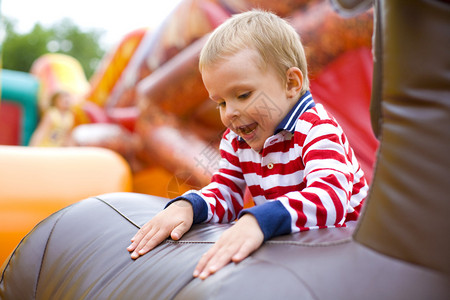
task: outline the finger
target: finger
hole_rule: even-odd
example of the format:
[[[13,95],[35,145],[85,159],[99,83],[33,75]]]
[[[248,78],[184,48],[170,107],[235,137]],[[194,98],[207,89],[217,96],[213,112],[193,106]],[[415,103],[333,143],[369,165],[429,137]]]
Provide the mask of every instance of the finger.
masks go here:
[[[132,258],[135,259],[142,255],[146,254],[148,252],[161,243],[167,236],[156,229],[153,229],[144,236],[136,247],[131,255]]]
[[[174,240],[179,240],[190,228],[189,224],[187,224],[184,222],[183,222],[177,226],[172,230],[171,234],[171,238]]]
[[[236,253],[232,256],[231,260],[236,263],[240,262],[249,256],[255,250],[253,246],[247,243],[244,243]]]
[[[153,249],[157,246],[169,236],[168,233],[164,232],[158,231],[145,243],[143,245],[138,252],[141,255],[143,255]]]
[[[215,273],[226,265],[231,262],[231,259],[235,252],[237,251],[235,247],[226,249],[223,250],[218,252],[215,256],[211,258],[208,264],[205,268],[209,271],[210,275]]]
[[[194,278],[195,277],[198,277],[204,270],[204,269],[212,255],[213,255],[214,249],[215,244],[212,248],[205,253],[203,254],[196,267],[193,273]]]
[[[139,229],[137,233],[133,236],[131,240],[131,244],[127,249],[129,252],[134,251],[141,241],[145,236],[151,229],[152,228],[150,223],[147,223]]]
[[[132,242],[132,244],[130,244],[127,248],[128,251],[130,252],[134,251],[138,244],[136,242]]]
[[[130,246],[127,247],[127,250],[130,252],[134,251],[139,244],[143,237],[142,229],[140,229],[131,240],[131,242]]]
[[[209,276],[215,273],[226,265],[230,262],[232,257],[237,251],[238,247],[234,245],[229,245],[227,246],[223,246],[218,249],[210,258],[207,263],[202,272],[200,273],[199,278],[203,280]]]

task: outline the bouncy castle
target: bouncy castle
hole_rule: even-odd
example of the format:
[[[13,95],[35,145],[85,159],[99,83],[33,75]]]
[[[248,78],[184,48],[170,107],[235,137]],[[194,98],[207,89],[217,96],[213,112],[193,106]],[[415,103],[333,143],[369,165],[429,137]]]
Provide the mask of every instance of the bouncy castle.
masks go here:
[[[447,1],[413,0],[409,1],[323,0],[183,0],[160,27],[131,33],[105,59],[97,73],[85,84],[76,85],[83,90],[73,105],[76,126],[72,134],[72,146],[49,150],[24,146],[0,146],[0,179],[1,223],[8,216],[15,216],[0,225],[2,235],[30,217],[36,204],[46,203],[44,215],[64,202],[64,208],[45,218],[26,235],[6,260],[0,272],[0,299],[7,299],[332,299],[449,299],[450,258],[448,182],[450,109],[449,94],[450,6]],[[205,280],[191,276],[196,263],[231,224],[195,224],[181,240],[167,239],[140,259],[132,260],[126,248],[134,234],[172,198],[191,188],[203,186],[217,167],[217,143],[224,129],[202,84],[197,65],[199,52],[209,32],[233,14],[254,8],[264,8],[288,19],[298,32],[306,48],[311,78],[311,92],[341,123],[371,184],[370,190],[360,219],[346,227],[313,230],[271,238],[241,263],[231,263]],[[38,71],[42,66],[32,69],[43,90],[52,88],[51,80]],[[48,102],[41,93],[33,109],[44,110]],[[246,205],[254,204],[249,194]],[[15,129],[16,137],[24,130]]]
[[[1,145],[20,145],[26,147],[35,128],[49,106],[52,94],[62,90],[70,93],[74,100],[70,107],[75,121],[71,136],[71,156],[88,147],[107,149],[119,156],[129,169],[130,179],[123,179],[131,184],[124,190],[168,198],[173,198],[190,189],[206,185],[216,169],[219,155],[218,142],[224,129],[218,114],[203,85],[198,68],[198,55],[209,33],[233,14],[254,8],[270,10],[288,20],[298,32],[306,48],[311,85],[316,101],[323,103],[342,125],[369,180],[371,180],[377,142],[371,129],[369,112],[372,78],[371,38],[373,29],[373,10],[368,11],[353,18],[344,18],[336,12],[328,1],[307,0],[287,1],[183,0],[157,29],[138,28],[126,35],[103,59],[96,73],[88,80],[77,60],[64,54],[46,54],[35,61],[29,73],[24,73],[2,70],[2,90],[0,139]],[[28,146],[27,152],[37,160],[43,150]],[[88,158],[85,163],[79,162],[79,170],[89,170],[92,163]],[[54,212],[68,203],[49,207],[48,213]],[[19,241],[30,225],[15,238],[13,244]],[[59,176],[72,180],[62,168]],[[246,196],[246,205],[252,206],[251,195]],[[2,260],[13,248],[5,250]],[[48,190],[52,190],[54,186],[49,180]],[[24,181],[25,186],[35,184]],[[81,185],[88,185],[85,179]]]

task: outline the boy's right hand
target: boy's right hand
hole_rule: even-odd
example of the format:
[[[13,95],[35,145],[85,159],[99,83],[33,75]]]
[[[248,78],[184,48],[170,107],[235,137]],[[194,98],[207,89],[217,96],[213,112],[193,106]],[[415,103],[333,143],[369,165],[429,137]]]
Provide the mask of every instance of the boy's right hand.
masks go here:
[[[142,227],[131,240],[131,244],[127,249],[131,254],[131,259],[136,259],[150,251],[170,236],[174,240],[178,240],[191,228],[193,221],[193,209],[191,203],[185,200],[180,200],[173,203],[159,213]]]

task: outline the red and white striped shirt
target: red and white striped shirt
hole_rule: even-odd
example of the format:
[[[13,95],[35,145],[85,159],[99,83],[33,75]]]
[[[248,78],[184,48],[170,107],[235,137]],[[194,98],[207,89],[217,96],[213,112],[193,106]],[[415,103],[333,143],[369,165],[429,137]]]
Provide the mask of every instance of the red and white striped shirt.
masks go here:
[[[170,202],[185,198],[192,203],[194,210],[194,223],[207,222],[231,222],[247,212],[255,216],[264,234],[265,240],[278,235],[318,228],[345,226],[346,221],[357,219],[368,190],[368,185],[363,172],[345,135],[335,119],[328,113],[321,104],[315,104],[310,93],[306,92],[280,124],[275,134],[266,140],[262,150],[257,152],[250,148],[246,142],[229,129],[224,133],[220,146],[221,159],[218,172],[214,173],[210,184],[198,191],[190,191]],[[254,207],[243,209],[243,197],[247,185],[255,203]]]

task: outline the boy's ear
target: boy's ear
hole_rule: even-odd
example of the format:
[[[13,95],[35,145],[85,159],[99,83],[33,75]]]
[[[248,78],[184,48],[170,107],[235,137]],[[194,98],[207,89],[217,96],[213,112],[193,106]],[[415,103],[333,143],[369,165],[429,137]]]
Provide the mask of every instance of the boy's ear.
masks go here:
[[[286,91],[288,98],[295,98],[297,99],[302,88],[303,80],[303,75],[300,69],[296,67],[290,67],[286,72]]]

